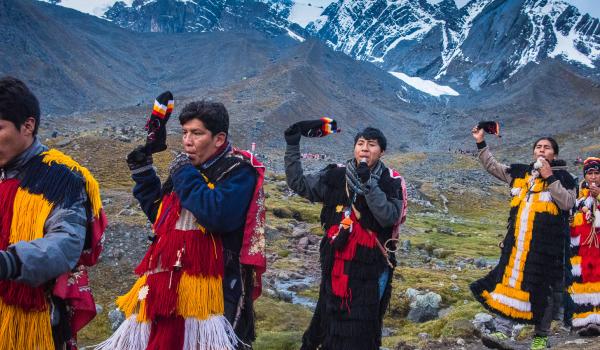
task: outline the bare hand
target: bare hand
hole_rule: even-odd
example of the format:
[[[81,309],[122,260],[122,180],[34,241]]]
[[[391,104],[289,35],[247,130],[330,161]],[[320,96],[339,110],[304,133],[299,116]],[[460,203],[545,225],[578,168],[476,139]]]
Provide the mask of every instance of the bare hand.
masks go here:
[[[600,195],[600,186],[597,185],[593,183],[590,183],[589,185],[589,189],[592,196],[596,198]]]
[[[545,159],[544,158],[540,158],[540,160],[542,164],[542,166],[539,170],[540,175],[543,179],[547,179],[549,177],[553,175],[553,172],[549,162]]]
[[[484,137],[485,133],[483,129],[476,126],[474,126],[471,131],[472,135],[478,144],[479,143],[483,141],[484,141]]]

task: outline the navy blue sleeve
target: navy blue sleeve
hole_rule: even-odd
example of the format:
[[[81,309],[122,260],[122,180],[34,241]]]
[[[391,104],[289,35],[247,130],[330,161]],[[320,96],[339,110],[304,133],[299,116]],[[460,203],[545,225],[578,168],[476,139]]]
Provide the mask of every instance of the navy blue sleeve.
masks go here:
[[[160,181],[154,169],[150,169],[150,170],[135,174],[132,174],[132,178],[135,182],[135,185],[133,189],[133,194],[140,204],[143,211],[151,222],[154,223],[158,211],[159,203],[160,205],[161,185]]]
[[[256,181],[256,174],[253,168],[244,165],[234,170],[229,176],[217,183],[214,189],[209,188],[199,171],[191,165],[186,165],[172,175],[174,189],[180,200],[182,207],[190,211],[200,224],[212,232],[219,233],[231,232],[243,225],[245,221],[247,209],[253,194]]]

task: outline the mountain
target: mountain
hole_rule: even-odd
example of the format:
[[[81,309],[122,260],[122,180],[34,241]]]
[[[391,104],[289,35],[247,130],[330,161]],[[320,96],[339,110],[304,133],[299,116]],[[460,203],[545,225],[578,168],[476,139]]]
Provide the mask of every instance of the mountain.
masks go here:
[[[125,28],[140,32],[153,32],[172,33],[225,31],[254,29],[272,35],[288,33],[292,36],[301,40],[299,36],[304,34],[304,29],[288,20],[293,3],[289,0],[280,1],[274,0],[134,0],[130,6],[121,1],[117,2],[105,12],[104,17]]]
[[[297,41],[286,35],[270,35],[251,29],[205,33],[139,33],[124,29],[108,21],[65,8],[31,0],[0,0],[0,75],[13,75],[25,80],[40,99],[44,113],[62,114],[95,112],[109,119],[124,119],[129,114],[144,115],[154,96],[167,89],[173,90],[179,109],[186,101],[207,98],[223,101],[232,114],[232,124],[238,137],[267,140],[274,146],[281,142],[281,130],[297,120],[318,117],[325,115],[338,119],[346,132],[336,139],[341,145],[350,142],[356,130],[367,124],[380,126],[403,125],[402,129],[390,130],[390,137],[397,137],[398,145],[422,137],[424,131],[420,112],[414,103],[435,106],[437,100],[416,90],[369,63],[357,61],[342,53],[336,52],[317,40]],[[133,105],[132,113],[126,109]]]
[[[539,63],[548,58],[559,59],[590,75],[597,75],[600,67],[600,21],[586,14],[582,15],[577,8],[559,0],[473,0],[458,10],[453,0],[444,0],[434,5],[425,0],[363,0],[349,1],[339,0],[326,8],[320,19],[308,25],[307,30],[328,43],[333,48],[344,52],[358,59],[372,62],[388,71],[400,71],[409,75],[444,81],[476,91],[488,85],[504,82],[531,63]]]

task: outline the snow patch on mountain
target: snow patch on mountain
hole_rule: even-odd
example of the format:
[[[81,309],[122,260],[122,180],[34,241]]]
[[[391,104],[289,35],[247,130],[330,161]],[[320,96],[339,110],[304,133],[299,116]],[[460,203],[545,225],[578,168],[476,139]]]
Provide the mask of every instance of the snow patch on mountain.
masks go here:
[[[334,1],[330,0],[308,0],[306,1],[295,1],[292,7],[289,15],[288,20],[301,26],[302,27],[306,27],[306,25],[318,19],[326,7]]]
[[[418,77],[411,77],[401,72],[396,72],[390,71],[389,73],[395,77],[403,81],[416,89],[426,93],[433,96],[438,97],[444,95],[455,96],[459,96],[459,93],[450,87],[448,86],[440,85],[432,81],[423,79]]]

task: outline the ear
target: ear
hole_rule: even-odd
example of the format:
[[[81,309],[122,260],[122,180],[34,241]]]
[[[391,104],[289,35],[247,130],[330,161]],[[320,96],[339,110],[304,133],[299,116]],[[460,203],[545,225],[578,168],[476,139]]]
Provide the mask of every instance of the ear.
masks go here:
[[[34,118],[32,117],[28,117],[21,126],[21,133],[25,136],[33,136],[34,130],[35,130],[36,122]]]
[[[221,132],[214,136],[215,140],[215,146],[218,148],[222,146],[226,141],[227,139],[227,134],[223,133],[225,132]]]

